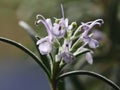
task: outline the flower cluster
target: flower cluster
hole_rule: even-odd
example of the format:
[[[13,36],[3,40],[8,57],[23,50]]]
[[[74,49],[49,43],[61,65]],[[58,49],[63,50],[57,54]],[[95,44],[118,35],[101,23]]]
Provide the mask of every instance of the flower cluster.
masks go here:
[[[94,38],[92,37],[94,33],[92,33],[92,28],[97,25],[102,26],[100,25],[104,23],[102,19],[99,19],[85,23],[82,22],[80,26],[77,29],[76,25],[77,26],[76,22],[72,22],[70,25],[68,22],[68,18],[65,18],[64,15],[63,7],[61,4],[62,14],[62,18],[59,19],[55,18],[54,17],[55,21],[53,24],[50,18],[47,18],[47,19],[41,15],[37,15],[36,25],[40,24],[40,23],[44,24],[45,27],[47,31],[48,35],[46,37],[42,38],[36,42],[39,48],[40,53],[43,55],[47,55],[51,53],[53,48],[54,47],[58,49],[58,53],[54,56],[58,58],[56,58],[56,61],[60,61],[61,60],[65,61],[65,63],[71,63],[74,58],[75,57],[81,53],[86,52],[86,59],[91,65],[93,62],[92,55],[90,55],[94,52],[92,50],[97,48],[99,45],[98,41]]]

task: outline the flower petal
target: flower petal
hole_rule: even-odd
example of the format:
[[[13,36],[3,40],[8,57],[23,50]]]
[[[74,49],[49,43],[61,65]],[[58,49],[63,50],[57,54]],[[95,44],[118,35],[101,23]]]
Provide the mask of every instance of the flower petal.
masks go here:
[[[52,50],[52,46],[50,42],[41,42],[43,43],[39,44],[39,50],[42,55],[44,55],[49,54]]]
[[[102,26],[100,25],[104,23],[102,19],[99,19],[85,23],[82,22],[81,24],[83,25],[80,26],[81,30],[87,31],[85,30],[90,31],[90,29],[91,29],[96,25]]]
[[[88,42],[89,46],[89,47],[93,48],[97,48],[99,45],[98,41],[94,39],[91,39],[89,43]]]
[[[65,27],[68,27],[68,19],[67,17],[64,21],[65,25]]]
[[[67,63],[71,63],[74,59],[74,55],[72,53],[68,52],[63,52],[61,55],[65,62]]]
[[[43,38],[41,38],[41,39],[37,41],[36,45],[38,45],[49,40],[49,37],[47,36]]]
[[[89,64],[92,64],[93,63],[93,59],[91,53],[89,52],[87,53],[86,54],[86,59]]]
[[[50,41],[50,37],[48,36],[44,38],[42,38],[39,40],[38,40],[36,44],[39,45],[39,50],[42,55],[49,54],[52,50],[52,42]]]
[[[58,38],[62,38],[65,34],[66,30],[64,30],[62,25],[55,23],[54,22],[53,30],[52,31],[53,35],[57,37]]]
[[[52,28],[52,24],[51,19],[47,18],[49,19],[46,19],[46,23],[47,23],[50,30],[50,32]]]

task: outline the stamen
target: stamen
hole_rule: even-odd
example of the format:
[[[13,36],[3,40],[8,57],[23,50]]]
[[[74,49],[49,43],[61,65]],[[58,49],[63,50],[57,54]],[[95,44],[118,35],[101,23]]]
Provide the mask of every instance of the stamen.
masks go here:
[[[103,19],[98,19],[94,21],[99,22],[102,24],[104,23]]]
[[[46,21],[39,19],[41,20],[36,21],[35,24],[38,25],[40,23],[42,23],[45,27],[49,35],[50,33],[50,28],[48,24],[47,25]]]
[[[39,13],[36,17],[36,19],[39,19],[40,16],[43,20],[46,20],[44,16],[40,14]]]
[[[40,22],[39,20],[37,21],[35,21],[35,25],[37,25],[38,26]]]

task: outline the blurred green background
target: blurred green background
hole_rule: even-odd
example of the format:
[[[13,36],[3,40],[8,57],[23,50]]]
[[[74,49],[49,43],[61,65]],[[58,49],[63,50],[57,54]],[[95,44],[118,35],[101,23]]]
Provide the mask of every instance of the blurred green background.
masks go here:
[[[19,20],[23,20],[33,27],[36,32],[41,36],[45,36],[46,32],[45,28],[41,25],[41,27],[36,27],[34,24],[36,15],[41,14],[47,17],[51,18],[56,17],[61,18],[61,13],[60,4],[62,3],[64,7],[66,17],[69,18],[70,22],[75,21],[79,24],[80,26],[81,22],[85,22],[96,19],[101,18],[103,19],[105,23],[103,24],[101,28],[97,27],[101,32],[103,36],[100,41],[100,45],[101,45],[95,52],[94,57],[94,61],[93,65],[86,64],[82,64],[82,60],[80,60],[73,65],[68,68],[69,70],[76,69],[82,69],[94,71],[103,75],[110,79],[116,83],[120,86],[120,0],[0,0],[0,37],[4,37],[9,38],[21,43],[32,50],[32,51],[36,51],[33,43],[31,39],[28,35],[27,32],[22,29],[18,24]],[[0,42],[0,90],[41,90],[40,87],[43,90],[48,90],[49,88],[47,81],[44,74],[37,64],[27,55],[20,50],[10,45]],[[107,85],[99,80],[97,80],[93,78],[85,76],[76,77],[78,76],[74,77],[68,78],[65,79],[65,86],[66,90],[112,90],[112,88]]]

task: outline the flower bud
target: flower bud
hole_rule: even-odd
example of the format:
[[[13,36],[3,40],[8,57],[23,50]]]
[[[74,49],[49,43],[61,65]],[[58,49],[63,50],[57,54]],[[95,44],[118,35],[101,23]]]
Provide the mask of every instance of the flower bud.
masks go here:
[[[60,19],[59,19],[55,18],[55,23],[59,24],[58,23],[62,20]]]
[[[76,22],[72,22],[71,24],[72,28],[73,29],[77,27],[77,23]]]

